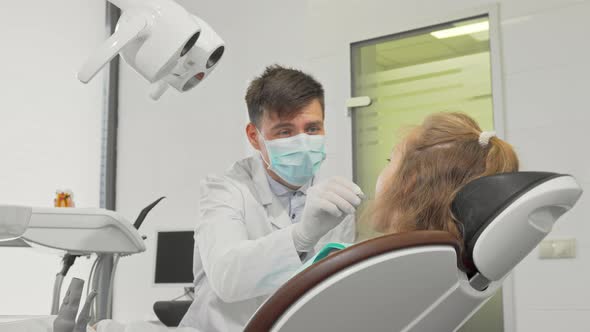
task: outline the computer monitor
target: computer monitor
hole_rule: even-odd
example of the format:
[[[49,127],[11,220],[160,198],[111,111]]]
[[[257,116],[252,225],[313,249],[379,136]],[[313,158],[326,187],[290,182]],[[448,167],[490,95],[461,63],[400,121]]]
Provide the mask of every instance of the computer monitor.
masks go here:
[[[185,287],[192,287],[193,283],[193,269],[194,231],[159,231],[157,235],[154,283],[157,285],[161,285]]]

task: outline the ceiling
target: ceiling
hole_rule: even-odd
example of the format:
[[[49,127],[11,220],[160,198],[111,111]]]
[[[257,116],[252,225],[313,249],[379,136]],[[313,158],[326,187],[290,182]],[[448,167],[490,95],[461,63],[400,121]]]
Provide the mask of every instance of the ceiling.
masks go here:
[[[397,34],[389,39],[382,39],[374,43],[360,47],[362,62],[371,61],[372,52],[377,66],[376,70],[380,71],[393,69],[471,54],[483,52],[489,50],[489,31],[485,31],[464,35],[442,39],[438,39],[430,34],[431,32],[450,28],[458,26],[487,21],[487,17],[482,18],[472,19],[441,26],[407,34]]]

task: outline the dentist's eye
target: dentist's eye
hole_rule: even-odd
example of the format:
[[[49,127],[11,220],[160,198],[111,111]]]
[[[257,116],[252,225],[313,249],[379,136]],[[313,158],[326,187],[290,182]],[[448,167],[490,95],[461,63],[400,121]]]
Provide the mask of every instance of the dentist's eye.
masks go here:
[[[277,134],[282,137],[286,137],[291,136],[291,131],[289,130],[282,130]]]

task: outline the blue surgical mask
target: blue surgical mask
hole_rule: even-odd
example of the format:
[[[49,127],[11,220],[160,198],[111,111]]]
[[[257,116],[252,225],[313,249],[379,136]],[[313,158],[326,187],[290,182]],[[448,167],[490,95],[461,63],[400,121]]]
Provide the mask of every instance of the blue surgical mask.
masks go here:
[[[269,160],[267,164],[268,168],[276,173],[281,178],[288,183],[295,186],[301,186],[307,183],[316,174],[325,158],[325,137],[322,135],[310,135],[303,133],[292,137],[269,140],[265,140],[260,131],[259,134],[264,143],[268,154]]]

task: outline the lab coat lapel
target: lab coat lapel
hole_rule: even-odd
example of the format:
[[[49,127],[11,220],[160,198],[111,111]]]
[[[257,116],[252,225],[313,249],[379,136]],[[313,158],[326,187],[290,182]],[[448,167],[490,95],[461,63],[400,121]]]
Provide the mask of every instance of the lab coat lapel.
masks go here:
[[[271,190],[267,178],[265,174],[266,171],[260,156],[252,156],[249,161],[250,169],[254,188],[253,192],[254,196],[258,201],[261,205],[266,206],[273,203],[273,199],[274,195]]]
[[[263,205],[272,224],[276,227],[280,229],[284,228],[292,224],[288,213],[279,200],[271,191],[266,174],[265,166],[259,156],[254,156],[251,161],[252,175],[255,189],[259,203]]]
[[[273,202],[269,205],[266,208],[272,224],[280,229],[287,227],[292,224],[292,223],[287,210],[278,199],[274,194],[273,196]]]

